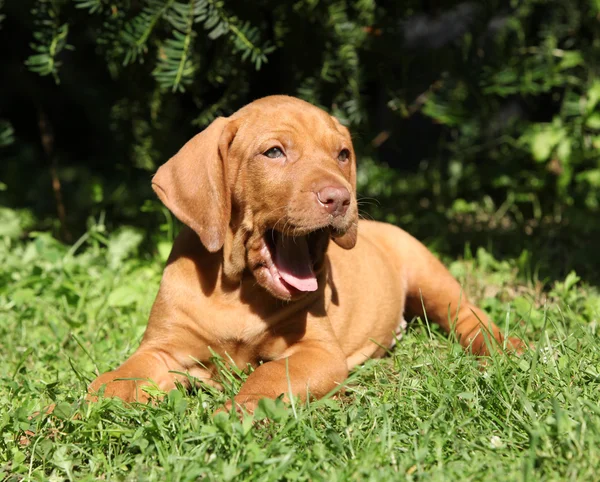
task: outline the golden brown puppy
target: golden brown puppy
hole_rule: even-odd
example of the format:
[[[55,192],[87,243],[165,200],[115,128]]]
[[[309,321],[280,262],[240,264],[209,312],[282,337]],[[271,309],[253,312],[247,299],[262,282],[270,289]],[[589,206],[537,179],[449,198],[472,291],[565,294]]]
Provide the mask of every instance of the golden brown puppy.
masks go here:
[[[162,202],[186,225],[176,240],[140,347],[122,366],[97,378],[90,386],[91,399],[106,384],[104,395],[119,397],[126,401],[148,401],[148,394],[140,388],[151,381],[166,392],[175,387],[175,380],[187,383],[185,372],[205,382],[215,384],[211,350],[243,368],[250,364],[255,368],[234,400],[251,412],[260,398],[287,395],[322,397],[346,379],[349,370],[370,357],[381,356],[393,342],[405,316],[423,315],[423,306],[429,320],[437,323],[448,333],[452,328],[463,346],[478,354],[487,354],[486,335],[493,336],[502,347],[504,337],[483,312],[468,302],[457,281],[423,245],[397,226],[358,220],[355,156],[349,131],[326,112],[301,100],[284,96],[273,96],[254,101],[228,118],[219,118],[189,142],[155,174],[152,185]],[[521,342],[511,339],[508,344],[519,346]]]

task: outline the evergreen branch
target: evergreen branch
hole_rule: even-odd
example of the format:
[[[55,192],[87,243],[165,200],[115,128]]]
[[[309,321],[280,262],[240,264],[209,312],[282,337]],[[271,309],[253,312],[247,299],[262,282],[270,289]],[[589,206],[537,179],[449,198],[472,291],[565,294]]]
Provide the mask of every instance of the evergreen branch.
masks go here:
[[[237,50],[242,52],[242,59],[246,59],[249,55],[254,63],[258,71],[263,63],[267,61],[266,55],[274,50],[276,48],[267,43],[261,48],[250,39],[251,36],[257,38],[258,38],[259,34],[256,28],[251,27],[249,23],[242,24],[239,28],[235,25],[235,18],[226,18],[222,17],[226,23],[230,32],[232,32],[234,36],[233,43]]]
[[[258,70],[262,64],[267,61],[266,55],[274,50],[275,47],[265,43],[262,48],[254,41],[260,37],[258,29],[251,27],[249,23],[239,23],[239,20],[234,16],[230,16],[223,6],[223,2],[216,0],[198,0],[198,13],[196,19],[197,22],[202,22],[205,29],[209,31],[209,39],[214,40],[225,34],[230,33],[229,39],[236,51],[241,52],[243,61],[250,57]]]
[[[273,51],[276,48],[266,43],[261,49],[253,40],[259,38],[259,32],[255,27],[251,27],[249,23],[245,23],[239,28],[232,24],[229,24],[229,29],[234,35],[233,45],[235,50],[242,53],[242,60],[246,60],[249,56],[254,65],[257,70],[267,61],[267,54]]]
[[[150,0],[145,8],[125,26],[121,35],[123,41],[128,46],[123,63],[126,65],[136,60],[138,56],[147,52],[147,42],[154,30],[160,19],[166,15],[173,4],[175,0],[160,1],[162,0]]]
[[[192,5],[193,6],[195,0],[190,0],[190,13],[188,16],[188,23],[185,35],[184,41],[184,45],[180,59],[175,80],[173,84],[172,90],[174,91],[178,90],[181,83],[184,72],[184,68],[187,60],[193,31],[192,32],[194,20],[193,11]]]
[[[58,70],[60,63],[57,59],[57,57],[63,49],[72,49],[72,46],[68,45],[67,40],[69,29],[68,23],[61,24],[59,19],[60,9],[63,2],[60,0],[40,0],[32,10],[32,14],[36,17],[35,25],[41,28],[33,34],[34,38],[37,42],[31,43],[31,48],[37,53],[29,56],[25,63],[30,70],[42,76],[51,75],[54,77],[56,84],[61,83],[58,74]]]
[[[194,40],[197,34],[194,30],[194,24],[201,23],[208,34],[208,39],[213,40],[225,35],[232,46],[232,52],[241,54],[242,60],[250,59],[258,70],[267,59],[267,54],[275,49],[267,43],[259,45],[260,32],[248,23],[242,23],[235,17],[228,14],[221,0],[190,0],[183,2],[175,0],[148,0],[144,8],[127,23],[120,33],[120,42],[115,43],[115,50],[124,49],[123,65],[128,65],[147,52],[148,43],[156,37],[155,32],[161,20],[165,20],[171,28],[170,38],[158,42],[158,57],[153,73],[161,88],[176,91],[183,91],[185,86],[191,82],[197,67],[192,60]],[[76,0],[86,5],[94,5],[107,0]]]
[[[195,69],[190,57],[192,40],[195,35],[193,26],[199,3],[195,0],[189,0],[188,4],[173,2],[167,18],[173,27],[173,37],[167,40],[158,48],[158,61],[153,74],[163,89],[170,89],[174,91],[184,91],[184,86],[191,82]]]
[[[248,39],[243,33],[240,29],[238,29],[235,25],[229,24],[229,28],[240,40],[243,44],[247,46],[248,49],[255,50],[257,49]]]
[[[104,10],[106,0],[75,0],[75,8],[80,9],[87,9],[91,14],[100,13]]]

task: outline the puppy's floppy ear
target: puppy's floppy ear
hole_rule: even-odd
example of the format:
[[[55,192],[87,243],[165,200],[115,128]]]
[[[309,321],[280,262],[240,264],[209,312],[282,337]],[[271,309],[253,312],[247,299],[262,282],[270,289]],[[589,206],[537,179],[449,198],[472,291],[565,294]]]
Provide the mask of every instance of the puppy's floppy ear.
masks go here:
[[[159,168],[152,181],[152,187],[162,202],[177,218],[195,231],[208,251],[215,252],[222,248],[231,214],[231,192],[227,177],[227,158],[229,147],[234,138],[236,129],[229,119],[220,117],[213,121],[209,126],[186,143],[177,154]]]

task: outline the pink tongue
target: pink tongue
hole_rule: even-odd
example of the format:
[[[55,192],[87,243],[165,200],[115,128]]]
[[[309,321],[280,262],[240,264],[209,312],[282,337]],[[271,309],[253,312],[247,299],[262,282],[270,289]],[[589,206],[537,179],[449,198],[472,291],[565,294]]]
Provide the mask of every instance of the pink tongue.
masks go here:
[[[282,279],[290,285],[301,291],[316,291],[318,287],[317,280],[312,268],[312,262],[306,237],[302,236],[294,238],[282,235],[278,232],[275,250],[275,264]]]

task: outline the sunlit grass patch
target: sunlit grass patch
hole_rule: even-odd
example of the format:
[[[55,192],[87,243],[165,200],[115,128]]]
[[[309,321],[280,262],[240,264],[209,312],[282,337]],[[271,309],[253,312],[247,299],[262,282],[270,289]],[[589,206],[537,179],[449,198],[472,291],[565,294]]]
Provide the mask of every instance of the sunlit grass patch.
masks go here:
[[[264,401],[253,419],[211,414],[231,397],[241,381],[230,376],[224,393],[211,390],[173,391],[151,406],[126,406],[114,399],[88,405],[82,401],[86,385],[95,375],[119,364],[139,343],[160,280],[162,260],[136,252],[141,238],[131,229],[112,234],[92,229],[76,251],[41,233],[24,240],[0,240],[0,348],[2,355],[0,390],[0,475],[10,480],[86,479],[125,480],[438,480],[594,480],[600,459],[600,410],[597,397],[600,379],[600,348],[597,332],[600,296],[596,288],[588,286],[573,273],[561,281],[540,283],[523,269],[523,260],[496,261],[483,250],[449,265],[469,293],[506,330],[535,344],[535,349],[520,358],[495,355],[482,364],[434,328],[416,320],[390,355],[382,360],[372,360],[357,368],[334,398],[297,404],[292,409],[281,401]],[[56,404],[53,414],[44,412],[49,404]]]

